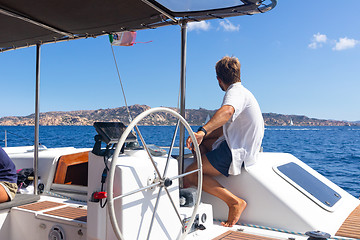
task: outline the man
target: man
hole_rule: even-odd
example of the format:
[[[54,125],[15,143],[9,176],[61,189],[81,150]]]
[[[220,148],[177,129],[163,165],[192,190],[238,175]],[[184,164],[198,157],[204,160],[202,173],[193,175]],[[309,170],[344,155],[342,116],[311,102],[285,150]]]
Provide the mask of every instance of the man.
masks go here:
[[[12,200],[15,196],[17,189],[17,179],[16,168],[14,164],[4,150],[0,147],[0,203]]]
[[[248,167],[255,163],[257,154],[260,150],[261,145],[264,133],[264,122],[260,108],[255,98],[252,93],[242,86],[240,76],[240,63],[238,59],[234,57],[225,57],[216,63],[216,70],[217,78],[220,88],[226,92],[223,101],[221,108],[217,110],[213,117],[195,133],[196,140],[200,146],[202,156],[203,170],[203,190],[221,199],[228,205],[229,209],[228,218],[226,222],[222,222],[223,226],[230,227],[237,223],[241,215],[247,204],[244,200],[236,196],[217,182],[214,177],[222,174],[226,176],[240,174],[242,166]],[[197,177],[195,173],[184,178],[186,183],[194,185],[197,183]],[[186,144],[189,149],[193,150],[192,140],[188,137]],[[188,167],[186,171],[190,171],[196,169],[196,163],[194,162]]]

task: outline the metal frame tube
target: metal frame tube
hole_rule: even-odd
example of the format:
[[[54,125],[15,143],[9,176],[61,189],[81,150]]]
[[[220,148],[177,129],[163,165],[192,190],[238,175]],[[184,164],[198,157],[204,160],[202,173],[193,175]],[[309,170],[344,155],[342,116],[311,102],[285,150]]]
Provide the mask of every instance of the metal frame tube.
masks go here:
[[[5,143],[5,147],[7,147],[7,131],[5,129],[5,141],[4,139]]]
[[[178,22],[175,17],[170,14],[171,13],[166,12],[155,5],[147,0],[143,0],[141,1],[145,3],[157,11],[164,15],[170,19],[174,22],[176,23]]]
[[[39,142],[39,114],[40,116],[39,109],[40,88],[40,54],[41,44],[37,44],[36,47],[36,83],[35,104],[35,123],[34,144],[34,161],[33,165],[34,171],[34,194],[37,195],[38,193],[38,162]]]
[[[187,21],[182,21],[181,26],[181,63],[180,96],[180,114],[185,120],[185,104],[186,82],[186,58],[187,36]],[[183,125],[180,125],[179,134],[179,157],[178,162],[179,160],[179,174],[182,174],[184,171],[184,159],[185,137],[185,129]],[[181,188],[182,187],[182,183],[180,183]]]
[[[21,20],[32,24],[48,30],[62,35],[66,36],[70,38],[75,38],[75,37],[72,33],[66,32],[62,30],[58,29],[43,23],[30,18],[31,17],[23,16],[21,15],[4,9],[0,7],[0,14],[1,14]]]

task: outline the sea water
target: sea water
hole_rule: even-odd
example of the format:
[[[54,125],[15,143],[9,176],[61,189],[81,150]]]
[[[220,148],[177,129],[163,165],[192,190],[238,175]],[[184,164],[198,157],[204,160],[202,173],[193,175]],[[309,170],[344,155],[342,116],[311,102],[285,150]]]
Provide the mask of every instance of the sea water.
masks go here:
[[[266,126],[265,135],[263,141],[263,151],[268,152],[284,152],[292,154],[329,179],[344,189],[357,198],[360,196],[360,127],[301,127],[297,126],[275,127]],[[94,144],[95,129],[91,126],[40,126],[40,143],[50,148],[55,147],[87,147],[92,148]],[[34,127],[22,126],[0,126],[0,146],[4,147],[5,129],[7,133],[7,147],[17,146],[33,145],[34,131]],[[147,144],[155,144],[159,146],[170,146],[174,132],[175,127],[171,126],[139,126],[140,130]],[[178,139],[174,145],[178,146]],[[198,129],[194,125],[193,130]]]

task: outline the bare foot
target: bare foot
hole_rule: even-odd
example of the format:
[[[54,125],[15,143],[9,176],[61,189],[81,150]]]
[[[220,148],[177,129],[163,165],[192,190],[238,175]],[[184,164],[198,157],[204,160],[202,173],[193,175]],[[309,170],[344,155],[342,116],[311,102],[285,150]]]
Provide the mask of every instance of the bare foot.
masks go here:
[[[221,222],[222,226],[228,227],[232,227],[233,225],[237,223],[242,213],[246,207],[247,203],[243,200],[239,198],[239,200],[237,203],[228,206],[229,208],[228,220],[225,222]]]

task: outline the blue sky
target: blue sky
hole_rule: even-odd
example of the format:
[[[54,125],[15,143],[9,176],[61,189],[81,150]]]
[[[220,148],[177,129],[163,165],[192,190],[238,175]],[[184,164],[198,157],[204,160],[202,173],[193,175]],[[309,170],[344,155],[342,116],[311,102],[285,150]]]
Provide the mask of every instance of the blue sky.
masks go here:
[[[202,22],[189,26],[188,37],[186,107],[216,109],[221,105],[223,94],[216,81],[214,66],[217,60],[226,55],[238,57],[242,65],[242,83],[255,95],[263,112],[304,115],[317,118],[355,121],[360,119],[360,93],[360,43],[359,16],[360,1],[354,0],[340,1],[291,1],[279,0],[277,7],[268,13]],[[89,110],[125,106],[107,35],[98,38],[43,45],[41,51],[41,99],[40,108],[42,112],[52,111]],[[180,26],[172,26],[149,30],[144,30],[137,33],[137,42],[153,41],[149,43],[138,43],[131,47],[114,47],[127,98],[129,104],[145,104],[152,107],[165,106],[176,107],[178,102],[180,71]],[[1,104],[0,116],[24,116],[34,112],[35,67],[35,47],[0,53]]]

